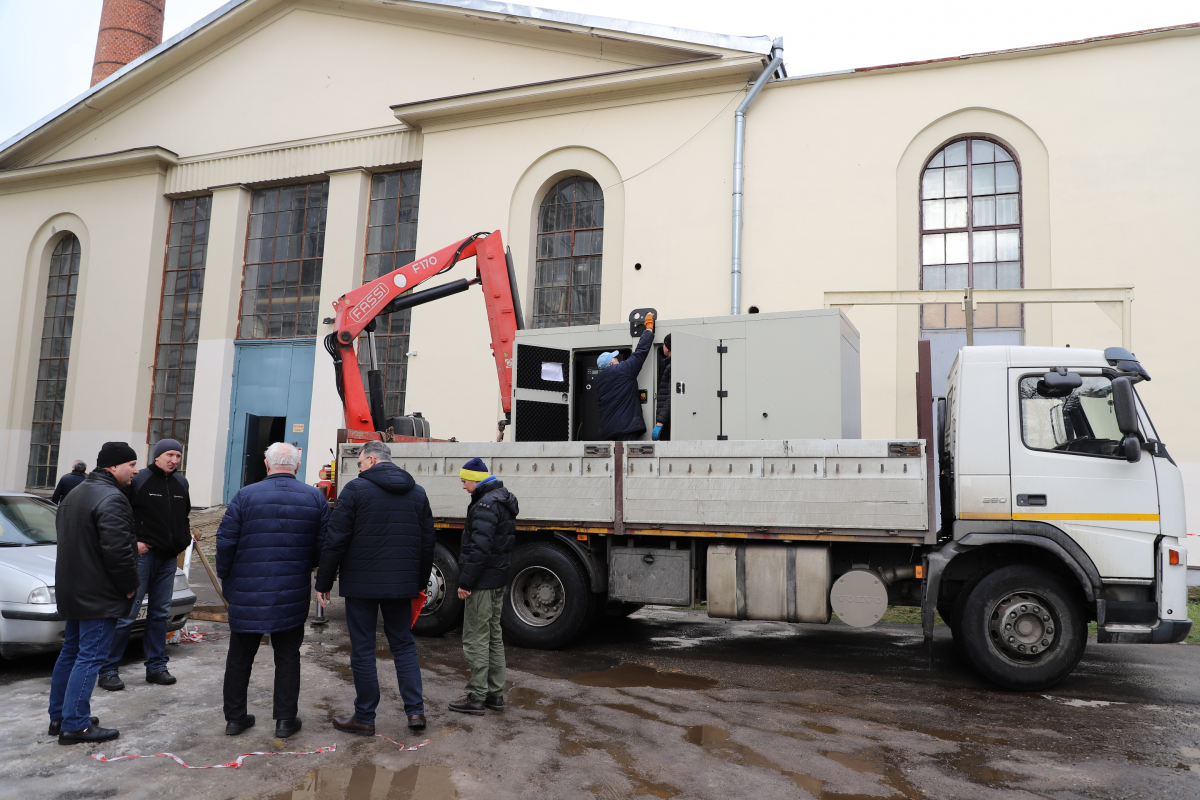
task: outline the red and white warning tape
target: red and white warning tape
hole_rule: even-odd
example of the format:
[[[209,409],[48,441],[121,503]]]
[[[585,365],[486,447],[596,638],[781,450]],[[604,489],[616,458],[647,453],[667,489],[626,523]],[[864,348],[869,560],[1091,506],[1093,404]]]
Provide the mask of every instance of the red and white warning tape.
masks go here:
[[[170,753],[161,753],[150,755],[129,755],[110,758],[101,753],[91,755],[92,758],[105,763],[129,759],[157,758],[162,757],[170,758],[183,767],[189,769],[208,769],[231,768],[236,769],[242,766],[244,759],[252,755],[309,755],[336,751],[336,744],[313,751],[303,752],[267,752],[257,751],[240,755],[233,761],[221,764],[202,766],[192,766],[187,764],[177,755]]]
[[[303,756],[336,751],[336,744],[313,751],[301,752],[267,752],[257,751],[240,755],[233,761],[221,764],[202,766],[194,766],[186,764],[179,756],[167,752],[148,755],[128,755],[109,758],[103,754],[91,754],[92,758],[104,763],[130,759],[158,758],[163,757],[170,758],[186,769],[212,769],[229,768],[236,769],[242,766],[244,759],[253,755],[267,756],[272,755]],[[415,745],[406,745],[381,734],[375,735],[399,747],[401,751],[415,751],[431,743],[432,739],[427,739]]]

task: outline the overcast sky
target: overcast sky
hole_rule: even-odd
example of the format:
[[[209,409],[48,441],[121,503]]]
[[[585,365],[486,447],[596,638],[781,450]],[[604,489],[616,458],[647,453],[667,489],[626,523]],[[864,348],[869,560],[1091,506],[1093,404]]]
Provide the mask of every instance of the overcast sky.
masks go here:
[[[797,75],[1049,43],[1200,21],[1200,4],[1193,0],[1034,0],[859,0],[853,3],[804,0],[549,0],[540,6],[731,34],[784,36],[788,73]],[[0,49],[0,142],[5,140],[88,89],[102,0],[0,0],[0,31],[5,45]],[[226,0],[167,0],[164,39],[169,38],[220,6]]]

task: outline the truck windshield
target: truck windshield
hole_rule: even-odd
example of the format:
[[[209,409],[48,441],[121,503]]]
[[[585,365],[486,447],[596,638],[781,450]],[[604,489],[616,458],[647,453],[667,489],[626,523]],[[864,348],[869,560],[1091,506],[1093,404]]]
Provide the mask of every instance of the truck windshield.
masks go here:
[[[0,546],[24,546],[56,543],[56,509],[47,502],[29,497],[7,496],[0,498]]]
[[[1023,441],[1031,449],[1058,451],[1116,458],[1123,457],[1121,448],[1122,436],[1118,428],[1111,398],[1112,390],[1111,379],[1102,376],[1083,376],[1083,385],[1064,397],[1046,397],[1039,393],[1038,386],[1042,376],[1023,377],[1020,383],[1021,420]]]

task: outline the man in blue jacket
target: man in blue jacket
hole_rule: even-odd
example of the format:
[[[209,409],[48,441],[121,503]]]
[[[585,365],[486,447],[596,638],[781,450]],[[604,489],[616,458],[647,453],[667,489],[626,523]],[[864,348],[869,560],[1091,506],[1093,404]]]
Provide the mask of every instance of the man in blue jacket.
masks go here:
[[[407,472],[394,465],[387,445],[374,440],[363,445],[358,455],[359,476],[345,485],[330,520],[328,534],[323,549],[315,587],[323,607],[329,602],[329,594],[336,576],[343,597],[351,648],[350,661],[356,692],[354,715],[332,719],[335,729],[373,737],[380,694],[375,658],[377,621],[381,612],[409,728],[418,732],[426,727],[419,662],[412,634],[413,601],[428,584],[432,568],[435,539],[433,519],[426,493]]]
[[[602,439],[614,441],[634,441],[646,432],[646,427],[639,398],[638,377],[652,346],[654,335],[654,313],[647,313],[645,320],[645,329],[633,354],[624,362],[617,360],[617,351],[602,353],[596,364],[601,369],[595,380],[599,411],[599,434]]]
[[[275,663],[273,716],[276,721],[275,736],[286,739],[301,729],[298,707],[300,672],[300,648],[311,599],[311,571],[318,563],[330,513],[324,494],[296,479],[302,453],[290,444],[278,442],[266,449],[267,478],[238,490],[228,507],[217,532],[217,572],[229,610],[230,640],[224,680],[224,711],[227,735],[237,735],[255,724],[255,717],[247,712],[247,691],[253,662],[264,634],[270,634]]]

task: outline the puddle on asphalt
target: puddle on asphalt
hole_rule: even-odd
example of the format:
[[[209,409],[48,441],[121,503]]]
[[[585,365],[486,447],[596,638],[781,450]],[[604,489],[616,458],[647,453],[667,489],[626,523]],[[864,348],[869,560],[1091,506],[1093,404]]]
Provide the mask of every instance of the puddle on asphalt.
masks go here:
[[[839,732],[837,728],[830,726],[813,722],[804,722],[803,724],[807,727],[818,732],[828,734],[836,734]]]
[[[717,685],[717,681],[708,678],[672,672],[662,672],[652,667],[628,663],[623,663],[607,669],[596,671],[576,673],[568,677],[570,681],[578,685],[611,688],[622,688],[643,687],[661,689],[699,690],[711,689]]]
[[[450,776],[450,767],[440,765],[414,765],[395,772],[368,763],[348,769],[321,769],[310,773],[299,788],[272,796],[271,800],[453,800],[459,796]]]

